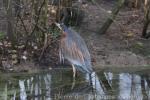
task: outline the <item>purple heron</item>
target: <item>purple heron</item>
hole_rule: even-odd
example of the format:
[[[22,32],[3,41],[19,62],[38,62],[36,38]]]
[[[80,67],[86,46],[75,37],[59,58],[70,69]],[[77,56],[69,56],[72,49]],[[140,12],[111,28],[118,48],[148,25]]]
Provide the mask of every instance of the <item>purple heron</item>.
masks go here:
[[[86,44],[80,35],[76,32],[62,23],[63,24],[55,23],[57,27],[58,26],[60,28],[62,33],[61,36],[59,48],[59,52],[60,62],[64,62],[65,59],[69,61],[72,66],[73,70],[73,77],[75,77],[76,73],[76,69],[83,73],[89,73],[89,76],[93,71],[91,63],[91,59],[90,54],[86,45]]]

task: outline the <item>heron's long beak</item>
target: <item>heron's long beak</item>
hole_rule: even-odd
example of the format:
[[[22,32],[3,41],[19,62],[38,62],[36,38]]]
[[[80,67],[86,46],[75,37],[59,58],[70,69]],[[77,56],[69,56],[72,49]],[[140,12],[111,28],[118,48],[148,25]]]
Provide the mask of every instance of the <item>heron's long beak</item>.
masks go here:
[[[60,24],[55,22],[55,24],[61,31],[62,29],[61,27]]]

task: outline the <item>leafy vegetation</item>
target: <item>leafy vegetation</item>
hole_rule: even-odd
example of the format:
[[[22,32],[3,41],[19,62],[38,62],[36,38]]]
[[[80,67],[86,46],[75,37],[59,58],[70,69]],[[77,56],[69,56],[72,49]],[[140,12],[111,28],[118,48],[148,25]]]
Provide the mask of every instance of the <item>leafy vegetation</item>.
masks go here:
[[[4,38],[5,34],[4,32],[0,32],[0,39]]]

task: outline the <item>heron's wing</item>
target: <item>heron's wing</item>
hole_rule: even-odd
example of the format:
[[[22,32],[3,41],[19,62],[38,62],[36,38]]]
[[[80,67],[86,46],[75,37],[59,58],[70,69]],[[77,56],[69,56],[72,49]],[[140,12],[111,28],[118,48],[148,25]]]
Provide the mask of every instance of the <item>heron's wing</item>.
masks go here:
[[[72,29],[71,28],[69,29],[70,33],[69,31],[70,35],[69,33],[71,39],[70,42],[73,41],[75,44],[76,42],[76,45],[78,49],[78,52],[79,50],[82,54],[84,61],[84,66],[87,66],[85,68],[90,72],[94,71],[92,69],[91,60],[90,53],[89,52],[86,44],[82,37],[76,32]]]
[[[61,57],[66,59],[72,63],[72,64],[82,66],[80,67],[86,71],[86,72],[90,72],[92,71],[91,64],[91,60],[89,52],[86,45],[84,41],[76,32],[69,29],[66,33],[67,34],[66,37],[62,38],[61,40],[61,44],[60,46],[62,55],[61,53]]]
[[[89,74],[92,70],[91,67],[91,63],[90,65],[88,60],[88,63],[84,56],[82,51],[81,50],[78,46],[76,42],[72,40],[73,41],[68,41],[67,39],[63,39],[65,40],[61,41],[61,48],[62,54],[63,56],[61,57],[63,57],[69,61],[71,63],[75,65],[77,65],[76,68],[83,72],[88,72]]]
[[[64,43],[62,44],[63,48],[62,46],[63,50],[62,51],[64,52],[65,58],[66,58],[72,62],[72,63],[76,63],[77,65],[80,64],[84,65],[84,58],[83,54],[79,48],[78,47],[75,41],[66,41],[67,43],[66,44]]]
[[[69,31],[70,35],[69,33],[69,38],[71,38],[70,43],[72,41],[76,43],[77,48],[81,51],[83,56],[85,60],[90,60],[91,61],[90,53],[89,52],[86,44],[82,37],[76,32],[72,29],[70,28],[69,27]]]

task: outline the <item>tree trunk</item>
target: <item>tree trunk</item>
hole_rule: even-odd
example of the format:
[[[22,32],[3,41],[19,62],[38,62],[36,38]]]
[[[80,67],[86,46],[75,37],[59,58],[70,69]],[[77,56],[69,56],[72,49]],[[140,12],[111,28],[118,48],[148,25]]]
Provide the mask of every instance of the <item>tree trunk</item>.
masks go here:
[[[3,0],[7,14],[6,17],[7,15],[7,35],[9,39],[13,44],[15,39],[14,36],[14,22],[13,9],[12,2],[14,1],[10,0]]]
[[[21,6],[20,8],[21,2],[21,0],[15,0],[16,5],[14,6],[15,8],[15,16],[18,17],[16,16],[20,15],[21,11]]]
[[[99,34],[105,34],[107,30],[112,23],[115,19],[119,11],[123,5],[124,4],[124,0],[118,0],[118,2],[114,9],[113,8],[112,14],[106,21],[100,29],[99,32]]]
[[[150,22],[149,20],[145,20],[147,21],[144,21],[144,25],[142,33],[142,37],[145,38],[147,37],[147,32],[148,26]]]
[[[150,36],[150,32],[148,35],[147,31],[150,21],[149,15],[150,9],[150,2],[148,0],[146,3],[145,1],[144,12],[145,16],[144,17],[144,24],[142,33],[142,37],[145,38],[149,38]]]

